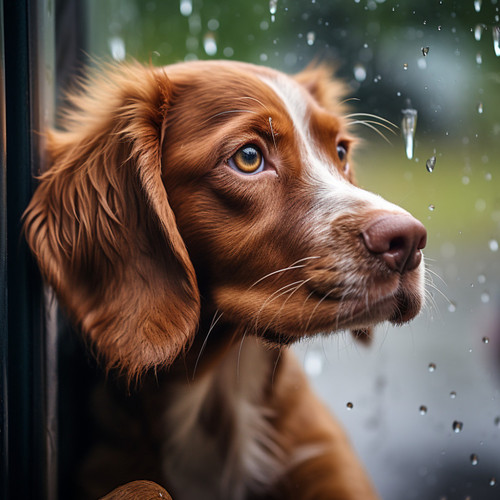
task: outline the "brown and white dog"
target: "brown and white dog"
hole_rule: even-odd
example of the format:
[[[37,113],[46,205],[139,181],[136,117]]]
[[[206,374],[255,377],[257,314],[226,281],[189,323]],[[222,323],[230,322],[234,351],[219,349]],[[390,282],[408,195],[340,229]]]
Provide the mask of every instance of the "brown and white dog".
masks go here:
[[[319,333],[350,329],[360,337],[378,322],[405,323],[418,314],[424,298],[422,250],[427,236],[424,227],[404,210],[354,185],[349,159],[353,138],[340,98],[344,89],[324,68],[309,69],[293,77],[271,69],[241,63],[220,61],[183,63],[157,69],[133,63],[109,67],[71,98],[63,130],[48,133],[49,169],[43,175],[25,216],[27,239],[44,276],[108,370],[116,372],[139,388],[101,402],[106,439],[94,450],[84,468],[86,495],[96,497],[130,480],[152,480],[166,487],[175,500],[310,499],[368,500],[378,497],[340,427],[313,394],[299,365],[285,345]],[[159,486],[148,482],[126,485],[108,498],[158,498]]]

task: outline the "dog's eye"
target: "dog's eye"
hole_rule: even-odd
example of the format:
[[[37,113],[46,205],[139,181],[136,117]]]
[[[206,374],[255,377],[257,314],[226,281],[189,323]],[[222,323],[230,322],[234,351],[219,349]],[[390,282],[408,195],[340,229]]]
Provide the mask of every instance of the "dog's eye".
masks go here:
[[[337,153],[340,160],[342,162],[346,159],[347,155],[347,149],[345,145],[341,143],[337,145]]]
[[[262,153],[255,145],[246,145],[238,150],[229,160],[229,165],[234,169],[246,174],[255,174],[261,172],[264,168],[264,158]]]

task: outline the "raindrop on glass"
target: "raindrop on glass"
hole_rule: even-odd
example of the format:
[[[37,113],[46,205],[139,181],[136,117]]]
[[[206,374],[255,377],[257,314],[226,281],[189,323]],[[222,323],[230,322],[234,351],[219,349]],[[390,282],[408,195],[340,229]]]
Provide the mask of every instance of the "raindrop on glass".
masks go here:
[[[483,103],[481,102],[479,102],[477,108],[478,113],[481,114],[483,113]]]
[[[471,454],[470,458],[471,462],[471,464],[475,466],[476,465],[477,465],[479,460],[477,455],[475,454]]]
[[[311,31],[307,33],[307,43],[310,47],[311,46],[314,44],[315,40],[315,33],[312,31]]]
[[[122,61],[125,59],[126,55],[125,41],[119,36],[115,36],[110,38],[108,42],[112,57],[116,61]]]
[[[403,64],[403,69],[406,71],[408,68],[408,64],[406,63]]]
[[[429,173],[432,173],[435,167],[436,161],[436,156],[433,156],[427,160],[426,164],[426,168]]]
[[[499,244],[497,240],[493,239],[492,238],[489,242],[489,249],[493,252],[497,252],[499,248]]]
[[[425,415],[427,412],[427,407],[425,405],[421,405],[419,409],[419,411],[421,415]]]
[[[414,148],[414,140],[416,129],[417,117],[418,113],[416,109],[414,109],[409,106],[408,108],[402,110],[403,117],[401,130],[405,144],[407,158],[411,160],[413,158]]]
[[[269,3],[269,9],[271,16],[271,21],[274,22],[275,20],[275,15],[277,10],[277,6],[278,0],[270,0]]]
[[[353,69],[354,76],[357,81],[362,82],[366,80],[367,74],[366,70],[364,66],[360,64],[356,64]]]
[[[480,52],[479,51],[476,55],[476,62],[478,65],[482,64],[482,56]]]
[[[484,303],[489,303],[490,299],[490,294],[487,292],[483,292],[481,295],[481,302]]]
[[[496,56],[500,56],[500,28],[499,26],[495,26],[492,30],[493,35],[494,51]]]
[[[435,363],[429,363],[428,367],[428,371],[430,372],[434,372],[436,370],[436,366]]]
[[[454,421],[452,425],[452,428],[455,433],[460,433],[463,429],[463,422],[458,421]]]
[[[203,46],[205,51],[208,56],[214,56],[217,52],[217,45],[214,37],[212,33],[207,33],[204,38],[203,41]]]
[[[491,486],[495,486],[496,484],[496,478],[492,477],[489,482],[490,487]]]
[[[450,302],[448,306],[448,311],[451,312],[455,312],[456,310],[456,304],[452,302]]]
[[[451,399],[455,399],[457,394],[455,393],[457,392],[454,391],[450,392],[450,397]]]
[[[479,274],[477,278],[478,283],[483,284],[486,282],[486,276],[483,274]]]
[[[429,51],[430,48],[428,47],[422,47],[421,50],[424,57],[428,55]]]
[[[480,12],[481,8],[481,6],[482,0],[474,0],[474,7],[476,12]]]
[[[433,211],[435,210],[435,206],[434,204],[430,204],[428,207],[429,211]]]
[[[477,24],[474,29],[474,37],[476,41],[480,41],[481,39],[483,29],[483,25],[481,24]]]
[[[483,336],[482,341],[484,344],[488,344],[489,343],[489,339],[488,337],[484,337]]]
[[[180,3],[180,13],[184,16],[190,16],[192,13],[192,0],[181,0]]]
[[[352,402],[348,402],[346,405],[346,406],[348,410],[352,410],[353,408],[353,404]]]

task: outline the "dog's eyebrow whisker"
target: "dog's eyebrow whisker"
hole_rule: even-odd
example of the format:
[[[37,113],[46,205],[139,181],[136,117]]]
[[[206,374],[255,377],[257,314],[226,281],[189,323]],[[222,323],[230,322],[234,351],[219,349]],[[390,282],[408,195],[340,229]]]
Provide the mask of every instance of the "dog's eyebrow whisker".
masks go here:
[[[223,315],[223,312],[219,312],[219,310],[215,311],[211,324],[201,347],[198,355],[193,369],[192,380],[194,380],[199,362],[201,358],[202,353],[203,353],[207,343],[210,335],[216,325]]]
[[[355,121],[350,121],[349,123],[350,125],[363,124],[369,124],[383,128],[388,131],[395,135],[396,135],[396,131],[392,128],[383,123],[378,122],[371,120],[357,120]]]
[[[249,288],[249,290],[255,286],[262,281],[272,276],[286,271],[305,267],[307,265],[305,264],[298,265],[303,261],[310,260],[320,258],[319,256],[311,256],[309,257],[302,258],[296,261],[289,266],[269,273],[262,277],[252,284]]]
[[[371,129],[379,135],[387,142],[390,144],[392,144],[391,143],[383,133],[371,124],[364,121],[354,121],[349,123],[352,125],[359,124],[360,124],[365,126]]]
[[[269,108],[258,99],[254,97],[248,96],[244,96],[236,98],[236,100],[251,100],[257,103],[262,106],[262,107],[268,111],[269,111]]]
[[[398,126],[389,120],[386,119],[377,115],[372,114],[368,113],[352,113],[345,116],[347,119],[355,117],[356,118],[361,118],[363,117],[372,118],[385,123],[397,129],[399,128]]]
[[[221,112],[215,114],[209,117],[205,122],[206,123],[211,120],[219,116],[236,113],[240,113],[259,114],[255,111],[251,110],[238,109],[236,110],[228,110]]]
[[[272,122],[272,118],[273,117],[269,116],[269,123],[273,140],[274,145],[275,149],[277,149],[275,137],[275,134],[273,128]]]

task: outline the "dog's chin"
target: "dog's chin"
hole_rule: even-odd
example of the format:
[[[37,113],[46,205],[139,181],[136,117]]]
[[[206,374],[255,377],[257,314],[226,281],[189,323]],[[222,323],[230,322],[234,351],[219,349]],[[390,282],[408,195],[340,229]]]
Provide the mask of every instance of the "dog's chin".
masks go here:
[[[262,333],[261,336],[266,344],[273,348],[287,346],[307,337],[311,337],[320,334],[333,334],[338,331],[350,330],[357,339],[364,343],[369,343],[373,334],[373,328],[378,324],[387,321],[397,326],[407,323],[416,317],[421,310],[423,299],[417,294],[409,294],[403,290],[399,290],[396,294],[367,306],[363,303],[351,308],[343,321],[337,319],[333,325],[326,324],[320,331],[306,332],[301,335],[290,334],[269,329]]]

